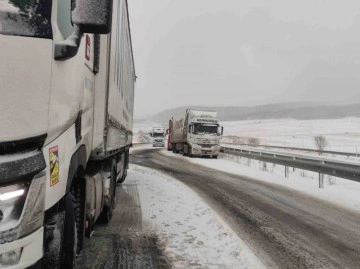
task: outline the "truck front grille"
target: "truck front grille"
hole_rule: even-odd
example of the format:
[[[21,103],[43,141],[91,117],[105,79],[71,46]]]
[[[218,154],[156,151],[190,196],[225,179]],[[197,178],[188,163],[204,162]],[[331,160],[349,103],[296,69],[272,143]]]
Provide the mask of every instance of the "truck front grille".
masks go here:
[[[202,144],[201,147],[206,148],[210,148],[213,146],[209,144]]]
[[[0,155],[13,154],[25,152],[28,152],[41,149],[44,143],[47,136],[46,134],[38,136],[29,138],[21,140],[10,141],[4,142],[0,142]]]

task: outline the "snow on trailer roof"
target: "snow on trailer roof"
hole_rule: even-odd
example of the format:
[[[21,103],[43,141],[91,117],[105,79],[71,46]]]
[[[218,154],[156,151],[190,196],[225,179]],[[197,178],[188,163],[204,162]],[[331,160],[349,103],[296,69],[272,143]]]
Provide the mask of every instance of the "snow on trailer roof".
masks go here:
[[[196,110],[188,109],[187,112],[188,112],[190,116],[195,117],[211,117],[216,118],[217,116],[217,111],[211,110]]]

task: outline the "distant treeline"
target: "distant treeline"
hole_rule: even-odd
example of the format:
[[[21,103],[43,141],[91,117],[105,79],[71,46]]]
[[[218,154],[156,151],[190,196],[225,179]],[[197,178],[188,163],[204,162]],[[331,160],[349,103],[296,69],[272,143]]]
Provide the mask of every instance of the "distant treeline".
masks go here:
[[[181,107],[165,110],[150,117],[143,120],[151,120],[157,122],[167,122],[172,115],[179,115],[185,112],[186,108],[191,108],[209,110],[217,110],[219,120],[224,121],[250,120],[257,119],[277,119],[288,118],[305,120],[316,119],[333,119],[349,117],[360,117],[360,104],[344,105],[318,105],[299,103],[283,103],[279,104],[272,104],[259,106],[239,107],[227,107],[223,106],[219,107],[211,107],[197,106]]]

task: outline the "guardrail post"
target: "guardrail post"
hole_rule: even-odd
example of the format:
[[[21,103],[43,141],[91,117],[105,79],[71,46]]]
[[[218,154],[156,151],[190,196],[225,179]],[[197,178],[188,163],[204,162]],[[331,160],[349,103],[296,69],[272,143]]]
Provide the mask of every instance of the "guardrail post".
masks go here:
[[[289,176],[289,167],[287,166],[285,166],[285,178],[288,178]]]
[[[267,171],[267,164],[264,160],[262,168],[263,171]]]
[[[319,188],[323,189],[324,187],[324,174],[320,173],[319,174]]]

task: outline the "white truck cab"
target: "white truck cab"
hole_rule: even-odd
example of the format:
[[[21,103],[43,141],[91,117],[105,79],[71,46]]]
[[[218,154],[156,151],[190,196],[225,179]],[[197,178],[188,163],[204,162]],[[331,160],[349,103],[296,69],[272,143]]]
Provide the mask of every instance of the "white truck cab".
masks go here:
[[[153,127],[151,132],[150,135],[152,138],[152,143],[153,147],[164,147],[165,145],[165,128],[163,127]]]
[[[72,268],[77,254],[81,251],[84,236],[90,236],[96,220],[101,216],[106,221],[110,220],[115,202],[116,183],[125,180],[132,138],[135,73],[126,0],[86,0],[0,0],[0,268],[23,268],[41,265],[46,268]]]
[[[187,109],[184,115],[178,117],[174,117],[169,120],[169,132],[171,148],[175,153],[181,152],[185,155],[194,156],[209,156],[215,158],[217,158],[220,153],[221,145],[220,147],[220,142],[223,132],[223,127],[219,125],[216,111],[197,110],[193,109]]]

